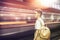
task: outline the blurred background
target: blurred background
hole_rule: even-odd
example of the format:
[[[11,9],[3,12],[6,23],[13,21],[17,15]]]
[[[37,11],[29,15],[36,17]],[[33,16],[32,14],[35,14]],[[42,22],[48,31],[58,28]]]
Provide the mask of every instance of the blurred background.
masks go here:
[[[42,15],[43,13],[42,18],[44,21],[46,26],[47,25],[50,29],[52,34],[51,35],[51,40],[60,40],[60,0],[0,0],[0,39],[3,40],[33,40],[33,36],[35,31],[34,26],[36,19],[35,15],[37,14],[35,13],[36,9],[40,10],[41,8],[42,12]]]

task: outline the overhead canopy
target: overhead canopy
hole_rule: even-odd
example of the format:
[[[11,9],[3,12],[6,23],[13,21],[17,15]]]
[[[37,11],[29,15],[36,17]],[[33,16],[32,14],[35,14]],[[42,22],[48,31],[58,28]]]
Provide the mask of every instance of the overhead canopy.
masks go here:
[[[1,6],[5,6],[12,7],[20,8],[33,9],[42,9],[43,11],[50,12],[60,13],[60,9],[55,8],[51,7],[51,0],[49,4],[46,4],[50,1],[45,1],[45,0],[41,2],[41,0],[1,0],[0,3],[1,1]],[[53,0],[52,3],[53,5]],[[55,2],[56,2],[56,1],[55,0]]]

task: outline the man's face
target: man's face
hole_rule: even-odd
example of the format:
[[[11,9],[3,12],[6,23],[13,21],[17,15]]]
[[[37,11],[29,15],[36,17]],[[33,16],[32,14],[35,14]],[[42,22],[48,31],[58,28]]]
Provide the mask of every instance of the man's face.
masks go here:
[[[36,12],[34,13],[36,13],[35,16],[37,18],[41,16],[40,13]]]

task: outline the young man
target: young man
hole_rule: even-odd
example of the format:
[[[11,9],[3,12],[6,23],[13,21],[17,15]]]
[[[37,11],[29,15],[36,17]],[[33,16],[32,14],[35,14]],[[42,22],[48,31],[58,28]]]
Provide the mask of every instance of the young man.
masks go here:
[[[34,12],[36,13],[36,17],[37,19],[35,25],[35,29],[40,29],[41,26],[44,26],[44,22],[42,18],[42,13],[43,12],[39,11]]]
[[[34,40],[45,40],[49,39],[50,33],[49,29],[46,27],[43,26],[45,25],[43,19],[41,18],[42,14],[42,13],[43,12],[39,11],[34,12],[36,13],[37,21],[36,19],[35,27],[36,31],[34,36]],[[46,29],[48,30],[45,30]],[[44,37],[45,37],[45,38],[44,39]]]
[[[40,11],[35,11],[36,15],[35,16],[37,19],[35,25],[35,27],[36,31],[34,36],[34,40],[36,40],[38,33],[38,32],[42,26],[43,24],[44,26],[44,22],[41,17],[42,16],[42,12]]]

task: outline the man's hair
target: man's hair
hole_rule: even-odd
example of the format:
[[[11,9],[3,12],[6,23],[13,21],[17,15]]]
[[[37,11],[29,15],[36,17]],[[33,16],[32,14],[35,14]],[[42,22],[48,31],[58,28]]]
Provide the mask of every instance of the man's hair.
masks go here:
[[[42,11],[38,10],[40,11],[36,11],[42,15]]]
[[[37,13],[41,14],[39,15],[42,16],[42,11],[38,10],[37,9]]]

